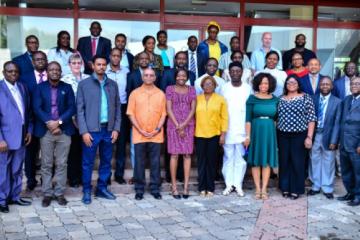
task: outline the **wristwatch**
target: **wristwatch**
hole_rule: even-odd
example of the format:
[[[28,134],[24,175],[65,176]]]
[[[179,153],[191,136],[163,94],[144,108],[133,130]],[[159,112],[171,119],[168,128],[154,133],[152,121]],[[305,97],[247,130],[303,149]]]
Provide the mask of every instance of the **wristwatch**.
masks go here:
[[[161,128],[158,128],[158,127],[154,129],[158,132],[160,132]]]
[[[64,123],[62,122],[64,121],[60,120],[58,121],[59,125],[62,125]]]

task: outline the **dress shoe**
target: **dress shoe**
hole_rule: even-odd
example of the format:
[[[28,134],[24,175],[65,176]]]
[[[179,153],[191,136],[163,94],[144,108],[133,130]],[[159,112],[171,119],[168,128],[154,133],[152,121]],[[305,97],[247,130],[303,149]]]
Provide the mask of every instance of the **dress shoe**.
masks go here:
[[[289,198],[290,194],[289,192],[283,192],[282,195],[284,198]]]
[[[290,198],[291,200],[295,200],[299,198],[299,194],[296,194],[292,193],[291,195],[290,193]]]
[[[354,200],[354,195],[350,193],[347,193],[347,194],[343,196],[337,197],[337,200],[342,201],[349,201]]]
[[[142,200],[143,198],[143,193],[136,193],[135,195],[135,199],[138,200]]]
[[[158,200],[162,199],[162,197],[160,193],[151,193],[151,194],[154,198]]]
[[[116,198],[116,196],[111,193],[111,192],[106,189],[103,190],[97,189],[95,193],[96,198],[97,197],[106,199],[111,200],[115,200]]]
[[[359,206],[360,204],[360,198],[355,198],[346,204],[350,205],[348,206]]]
[[[87,205],[91,203],[91,192],[85,192],[83,193],[82,202]]]
[[[67,205],[68,202],[63,195],[59,195],[61,196],[57,196],[56,199],[59,205],[63,206]]]
[[[310,189],[307,193],[307,195],[308,195],[312,196],[320,193],[320,190],[316,190],[318,191]]]
[[[32,183],[27,185],[27,190],[32,191],[34,190],[37,185],[37,183]]]
[[[42,201],[42,207],[47,207],[51,204],[52,198],[53,197],[45,196]]]
[[[135,182],[134,178],[133,177],[129,179],[128,183],[129,185],[133,185]]]
[[[124,185],[122,184],[126,184],[126,182],[123,177],[115,177],[115,181],[119,184]]]
[[[27,206],[31,205],[31,202],[23,199],[22,198],[18,198],[20,199],[13,201],[15,200],[12,200],[8,201],[9,206],[10,205],[12,204],[22,206]]]
[[[8,205],[0,205],[0,212],[5,213],[9,213],[9,209]]]
[[[325,195],[327,199],[334,199],[334,197],[333,193],[324,193],[324,195]]]

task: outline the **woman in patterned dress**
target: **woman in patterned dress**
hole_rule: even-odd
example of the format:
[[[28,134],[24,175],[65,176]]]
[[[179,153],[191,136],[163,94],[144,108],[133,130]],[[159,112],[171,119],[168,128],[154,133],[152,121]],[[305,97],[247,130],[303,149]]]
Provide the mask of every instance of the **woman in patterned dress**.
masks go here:
[[[285,79],[284,94],[280,99],[278,107],[278,120],[277,124],[278,134],[279,158],[279,186],[284,198],[289,197],[294,200],[298,198],[300,194],[305,193],[305,161],[307,149],[311,150],[316,118],[314,104],[312,98],[308,94],[301,92],[300,79],[295,75],[290,75]]]
[[[175,74],[176,84],[166,88],[167,112],[169,117],[167,121],[167,137],[168,151],[171,155],[170,166],[172,189],[172,194],[175,199],[180,199],[181,197],[177,189],[176,177],[178,162],[178,155],[184,155],[184,183],[183,198],[189,198],[189,192],[188,187],[191,164],[191,154],[193,153],[194,137],[195,120],[194,118],[196,102],[196,93],[194,87],[186,85],[188,78],[188,72],[184,69],[178,69]]]

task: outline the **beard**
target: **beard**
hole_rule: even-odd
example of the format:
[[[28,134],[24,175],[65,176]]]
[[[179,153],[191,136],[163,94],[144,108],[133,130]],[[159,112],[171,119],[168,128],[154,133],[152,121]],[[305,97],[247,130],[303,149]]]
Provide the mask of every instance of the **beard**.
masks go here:
[[[296,48],[304,48],[305,47],[305,43],[295,43]]]

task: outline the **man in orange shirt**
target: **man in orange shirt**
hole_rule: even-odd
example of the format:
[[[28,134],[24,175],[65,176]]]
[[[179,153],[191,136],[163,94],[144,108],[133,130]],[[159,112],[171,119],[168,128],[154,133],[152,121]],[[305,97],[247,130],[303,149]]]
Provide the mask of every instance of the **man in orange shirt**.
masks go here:
[[[142,86],[134,90],[130,95],[128,103],[127,113],[133,126],[132,133],[132,138],[135,148],[135,163],[134,174],[135,182],[136,200],[142,200],[145,186],[145,160],[148,155],[150,162],[150,185],[151,193],[155,199],[162,199],[161,195],[159,191],[160,181],[160,154],[161,144],[164,140],[163,131],[163,126],[166,116],[166,98],[164,93],[153,84],[156,80],[156,75],[154,69],[148,68],[144,70],[142,77],[143,82]]]

